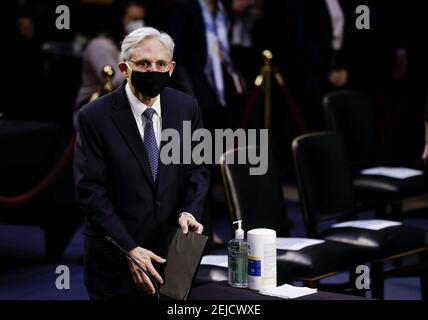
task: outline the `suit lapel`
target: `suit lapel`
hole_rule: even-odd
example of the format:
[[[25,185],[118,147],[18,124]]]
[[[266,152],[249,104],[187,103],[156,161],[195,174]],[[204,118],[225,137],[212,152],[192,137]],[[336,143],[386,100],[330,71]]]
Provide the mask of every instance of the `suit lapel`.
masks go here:
[[[113,107],[111,116],[113,121],[121,133],[124,139],[125,140],[137,159],[146,177],[152,188],[155,188],[155,186],[151,172],[146,150],[132,112],[131,107],[126,96],[124,85],[123,85],[115,92],[116,96],[115,103]]]

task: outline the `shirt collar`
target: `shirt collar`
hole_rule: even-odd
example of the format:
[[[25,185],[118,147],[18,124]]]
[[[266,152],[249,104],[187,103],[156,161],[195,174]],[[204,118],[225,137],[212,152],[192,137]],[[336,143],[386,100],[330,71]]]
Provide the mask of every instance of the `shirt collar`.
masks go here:
[[[127,83],[125,87],[126,94],[131,107],[133,113],[136,118],[141,118],[141,117],[144,112],[148,107],[148,106],[141,102],[133,93],[129,85],[129,83]],[[151,108],[155,110],[156,114],[160,119],[161,117],[161,112],[160,95],[158,95],[154,103]]]

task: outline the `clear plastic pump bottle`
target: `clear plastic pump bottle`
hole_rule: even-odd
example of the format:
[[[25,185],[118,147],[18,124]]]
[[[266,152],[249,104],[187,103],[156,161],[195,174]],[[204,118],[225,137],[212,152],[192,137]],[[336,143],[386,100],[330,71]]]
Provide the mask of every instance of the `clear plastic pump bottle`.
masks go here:
[[[244,237],[244,231],[241,226],[242,226],[242,220],[233,222],[233,224],[238,224],[238,228],[235,232],[235,238],[228,242],[228,279],[229,285],[233,287],[244,288],[248,287],[248,275],[247,271],[248,259],[248,244]]]

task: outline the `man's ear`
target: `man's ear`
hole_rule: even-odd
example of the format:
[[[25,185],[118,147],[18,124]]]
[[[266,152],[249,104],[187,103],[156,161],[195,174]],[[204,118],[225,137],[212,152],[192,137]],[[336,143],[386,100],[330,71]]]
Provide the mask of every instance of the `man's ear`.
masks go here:
[[[124,62],[120,62],[118,66],[119,66],[120,71],[121,71],[123,76],[127,78],[129,78],[130,74],[130,71],[126,63]]]
[[[176,62],[174,61],[171,62],[171,67],[169,71],[170,76],[171,76],[176,66]]]

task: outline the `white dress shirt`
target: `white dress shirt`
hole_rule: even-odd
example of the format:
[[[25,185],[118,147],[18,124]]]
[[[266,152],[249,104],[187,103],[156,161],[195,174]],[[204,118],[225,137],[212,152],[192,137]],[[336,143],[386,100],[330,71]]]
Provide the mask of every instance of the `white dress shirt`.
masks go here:
[[[132,92],[128,82],[125,87],[125,91],[129,102],[139,131],[143,142],[144,142],[144,130],[147,120],[143,114],[148,107],[144,104],[132,93]],[[161,108],[160,95],[158,95],[152,107],[155,111],[152,119],[155,136],[156,141],[159,148],[161,143],[162,123]],[[178,217],[179,218],[184,214],[189,216],[195,220],[196,220],[194,216],[190,213],[186,212],[182,212]]]
[[[126,94],[132,110],[139,131],[143,142],[144,140],[144,130],[147,120],[143,114],[148,107],[139,100],[132,92],[128,83],[125,87]],[[155,110],[155,112],[152,119],[155,136],[156,141],[159,148],[160,148],[161,140],[162,124],[161,107],[160,96],[158,95],[154,103],[151,108]]]
[[[344,35],[344,29],[345,19],[343,11],[340,5],[339,0],[325,0],[331,19],[333,36],[332,39],[332,48],[335,50],[340,50],[342,46]]]

